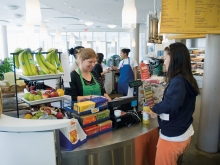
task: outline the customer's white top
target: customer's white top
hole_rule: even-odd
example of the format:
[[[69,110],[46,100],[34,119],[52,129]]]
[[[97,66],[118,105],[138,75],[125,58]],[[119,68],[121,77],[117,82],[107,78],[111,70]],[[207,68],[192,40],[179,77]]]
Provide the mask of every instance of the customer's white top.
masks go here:
[[[2,114],[0,117],[0,131],[15,132],[27,132],[40,131],[53,130],[68,127],[70,124],[70,119],[66,119],[50,120],[41,120],[25,119],[10,117]]]

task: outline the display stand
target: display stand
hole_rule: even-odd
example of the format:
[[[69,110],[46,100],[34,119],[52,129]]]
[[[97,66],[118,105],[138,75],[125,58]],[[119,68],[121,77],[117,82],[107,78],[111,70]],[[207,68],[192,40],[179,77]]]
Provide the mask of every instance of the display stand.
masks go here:
[[[21,75],[20,74],[19,79],[30,81],[37,80],[41,80],[52,79],[59,78],[61,83],[61,77],[64,74],[62,73],[58,74],[53,74],[43,75],[29,76],[25,76]],[[13,57],[13,68],[14,74],[15,90],[16,106],[17,116],[19,119],[19,113],[18,100],[17,87],[17,83],[15,63],[15,55],[17,55],[20,53],[10,53]],[[62,103],[63,97],[61,97],[56,99],[51,101],[52,100],[46,100],[48,99],[42,100],[41,104],[42,103],[55,102],[60,101],[60,105],[62,108]],[[22,100],[30,105],[36,105],[40,103],[33,104],[35,103],[31,104],[29,103],[31,102],[28,102],[23,99]],[[62,52],[57,52],[59,56],[59,58],[60,60],[60,56]],[[49,52],[42,52],[42,54],[46,54]],[[37,52],[33,52],[35,53],[30,53],[33,54],[37,54]],[[60,83],[60,88],[61,86],[61,85]]]

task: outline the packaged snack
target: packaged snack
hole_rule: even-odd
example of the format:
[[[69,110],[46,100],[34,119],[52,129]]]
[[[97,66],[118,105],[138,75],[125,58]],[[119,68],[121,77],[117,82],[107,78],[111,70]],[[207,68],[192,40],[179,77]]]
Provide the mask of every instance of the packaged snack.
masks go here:
[[[99,131],[101,131],[105,130],[109,128],[112,128],[112,121],[111,120],[107,120],[107,121],[99,123],[98,125],[99,127]]]
[[[107,109],[107,110],[102,111],[96,114],[97,116],[97,120],[103,119],[109,117],[110,113],[110,110]]]
[[[97,119],[96,114],[91,114],[89,115],[85,115],[80,117],[81,121],[81,124],[84,125],[94,122],[97,120],[96,117]]]
[[[90,99],[90,101],[95,102],[95,107],[99,107],[99,108],[107,105],[108,103],[108,99],[104,97],[94,97]]]
[[[95,102],[89,101],[85,101],[83,102],[79,102],[74,104],[73,109],[77,111],[78,113],[83,112],[88,110],[92,110],[90,109],[95,108]]]
[[[99,126],[95,125],[91,126],[88,127],[82,129],[84,130],[84,131],[87,135],[88,136],[96,133],[99,132]]]

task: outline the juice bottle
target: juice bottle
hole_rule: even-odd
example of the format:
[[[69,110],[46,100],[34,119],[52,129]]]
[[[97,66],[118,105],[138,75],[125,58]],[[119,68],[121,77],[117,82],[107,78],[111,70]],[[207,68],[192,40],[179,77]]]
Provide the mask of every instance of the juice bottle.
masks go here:
[[[143,121],[142,119],[143,124],[149,124],[150,123],[150,119],[149,114],[146,113],[150,111],[150,107],[148,105],[144,105],[143,108]]]

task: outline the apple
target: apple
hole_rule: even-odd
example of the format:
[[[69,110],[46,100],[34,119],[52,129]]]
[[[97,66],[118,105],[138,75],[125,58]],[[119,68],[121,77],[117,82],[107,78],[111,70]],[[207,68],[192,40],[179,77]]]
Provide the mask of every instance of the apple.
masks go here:
[[[43,112],[39,110],[38,110],[35,115],[35,116],[39,117],[38,118],[42,116]]]
[[[35,95],[34,98],[34,100],[39,100],[43,98],[39,95]]]
[[[33,116],[32,119],[38,119],[38,117],[37,116]]]
[[[34,101],[35,94],[30,94],[29,97],[29,101]]]
[[[30,93],[28,92],[24,94],[24,99],[29,100],[29,97]]]
[[[49,94],[45,92],[45,93],[42,94],[42,97],[43,99],[50,98],[50,94]]]
[[[44,111],[46,113],[49,115],[51,115],[51,110],[49,108],[45,108]]]
[[[55,91],[54,91],[50,93],[50,96],[53,97],[58,97],[59,96],[57,92]]]
[[[31,90],[30,92],[31,94],[35,94],[36,96],[37,92],[35,90]]]
[[[30,86],[29,89],[30,91],[35,89],[35,86]]]
[[[37,95],[38,95],[42,96],[42,92],[39,90],[36,91]]]
[[[61,112],[57,112],[56,116],[58,120],[59,119],[63,119],[63,114]]]

